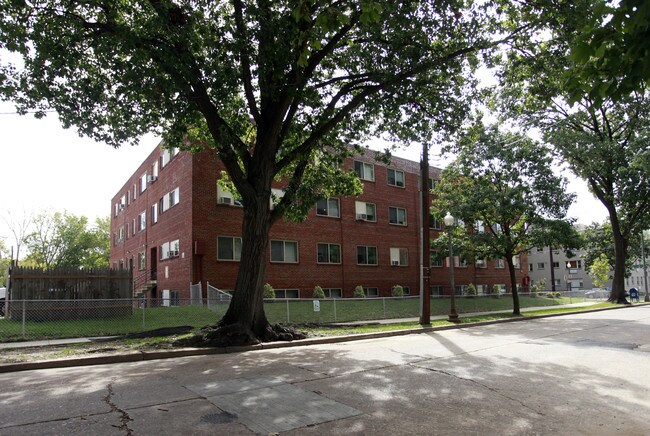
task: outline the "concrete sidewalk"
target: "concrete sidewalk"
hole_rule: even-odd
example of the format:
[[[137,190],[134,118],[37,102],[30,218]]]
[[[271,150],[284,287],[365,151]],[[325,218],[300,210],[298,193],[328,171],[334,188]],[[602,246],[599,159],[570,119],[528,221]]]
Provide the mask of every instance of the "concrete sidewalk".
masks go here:
[[[71,344],[88,343],[110,339],[116,339],[120,336],[110,336],[108,337],[74,338],[32,341],[16,342],[0,343],[0,350],[5,349],[28,348],[52,346],[58,346]],[[417,322],[420,318],[398,318],[396,319],[387,319],[371,320],[328,324],[336,326],[356,326],[374,324],[391,324],[411,322]],[[555,308],[585,307],[597,304],[599,301],[593,302],[585,302],[554,306],[549,306],[522,308],[521,311],[526,312]],[[500,313],[510,313],[512,310],[502,310],[502,311],[468,313],[458,314],[462,317],[470,317],[481,316]],[[431,317],[431,320],[439,320],[446,319],[448,315],[436,315]]]
[[[435,331],[424,329],[409,336],[273,349],[260,349],[250,352],[44,370],[0,375],[0,436],[64,435],[260,435],[306,436],[339,435],[505,435],[514,436],[597,435],[650,435],[650,379],[643,375],[650,373],[650,304],[548,317],[457,326]]]

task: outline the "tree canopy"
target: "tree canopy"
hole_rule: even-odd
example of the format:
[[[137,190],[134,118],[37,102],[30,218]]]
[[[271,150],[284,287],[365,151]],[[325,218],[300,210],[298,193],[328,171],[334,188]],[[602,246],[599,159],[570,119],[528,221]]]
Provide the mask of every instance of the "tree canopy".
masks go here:
[[[182,146],[187,150],[212,149],[223,163],[244,205],[241,261],[234,296],[219,336],[231,335],[231,343],[275,339],[263,311],[262,300],[269,227],[282,216],[299,219],[322,197],[358,193],[355,174],[340,167],[344,157],[371,135],[403,142],[428,139],[433,133],[454,130],[468,110],[472,69],[477,65],[479,53],[529,26],[521,17],[544,15],[541,7],[498,0],[485,2],[368,0],[360,1],[263,0],[251,1],[159,0],[147,2],[75,1],[52,0],[35,2],[3,2],[0,11],[0,45],[22,56],[24,66],[2,66],[2,95],[16,102],[20,111],[55,109],[65,126],[75,126],[80,133],[118,146],[152,130],[160,132],[170,146]],[[269,205],[272,182],[283,178],[285,193],[272,210]]]
[[[462,235],[470,241],[474,257],[481,258],[504,259],[509,266],[515,314],[520,314],[513,257],[529,251],[532,247],[550,245],[557,246],[571,246],[575,240],[575,233],[566,218],[566,213],[575,196],[566,192],[566,180],[552,173],[552,161],[548,149],[524,135],[502,132],[495,126],[485,127],[479,124],[473,127],[456,147],[457,159],[443,171],[441,180],[434,188],[434,213],[440,217],[448,211],[472,228]]]
[[[110,231],[108,218],[98,218],[94,227],[89,225],[87,217],[58,212],[51,214],[43,212],[34,218],[34,231],[27,237],[26,244],[28,251],[25,261],[30,264],[45,268],[105,268],[109,266]]]
[[[520,51],[511,53],[502,76],[501,104],[510,116],[516,117],[525,126],[538,128],[544,138],[577,176],[586,180],[591,191],[607,209],[611,225],[616,257],[612,301],[625,302],[624,281],[627,252],[631,239],[650,224],[650,145],[647,140],[650,135],[650,93],[644,89],[625,93],[619,87],[614,99],[609,93],[584,89],[579,94],[569,77],[579,77],[584,68],[571,60],[571,51],[580,41],[580,31],[598,12],[594,6],[598,1],[579,0],[571,13],[550,19],[547,32],[539,36],[544,42],[522,43]]]

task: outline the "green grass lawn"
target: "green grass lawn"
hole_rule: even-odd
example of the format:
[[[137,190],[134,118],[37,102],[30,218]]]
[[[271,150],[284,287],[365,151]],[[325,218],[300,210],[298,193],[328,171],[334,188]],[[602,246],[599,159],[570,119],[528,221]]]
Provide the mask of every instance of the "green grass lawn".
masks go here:
[[[141,309],[134,307],[132,315],[119,317],[81,320],[51,321],[27,321],[23,329],[22,320],[14,320],[0,319],[0,342],[122,335],[165,327],[188,326],[199,328],[216,322],[224,315],[227,305],[209,307],[203,306],[161,307],[144,309],[144,317]],[[322,324],[336,322],[346,322],[393,318],[417,318],[419,314],[419,298],[376,299],[354,300],[350,299],[330,300],[320,300],[320,312],[314,312],[313,300],[270,301],[265,303],[265,311],[270,322],[288,324]],[[459,314],[505,310],[512,310],[512,300],[509,296],[498,298],[457,298],[457,309]],[[520,296],[521,307],[552,306],[569,303],[569,298],[550,299],[545,297],[533,298]],[[449,310],[449,298],[433,298],[431,302],[431,316],[448,314]]]

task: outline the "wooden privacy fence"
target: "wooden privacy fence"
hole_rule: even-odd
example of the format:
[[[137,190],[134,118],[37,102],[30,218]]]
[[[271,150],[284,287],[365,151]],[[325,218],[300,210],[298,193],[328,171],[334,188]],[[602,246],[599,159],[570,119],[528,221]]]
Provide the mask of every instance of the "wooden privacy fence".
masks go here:
[[[132,276],[131,270],[121,269],[46,269],[15,267],[11,270],[9,292],[6,311],[9,318],[15,319],[25,317],[34,321],[44,321],[70,319],[82,319],[122,316],[130,316],[132,312]]]

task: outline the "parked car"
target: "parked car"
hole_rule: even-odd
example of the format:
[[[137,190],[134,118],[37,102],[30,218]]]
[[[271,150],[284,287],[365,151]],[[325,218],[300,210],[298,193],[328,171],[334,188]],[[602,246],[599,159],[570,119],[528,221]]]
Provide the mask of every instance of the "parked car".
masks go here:
[[[585,292],[585,298],[602,299],[608,298],[609,296],[609,290],[605,289],[597,288],[593,288],[592,290]]]

